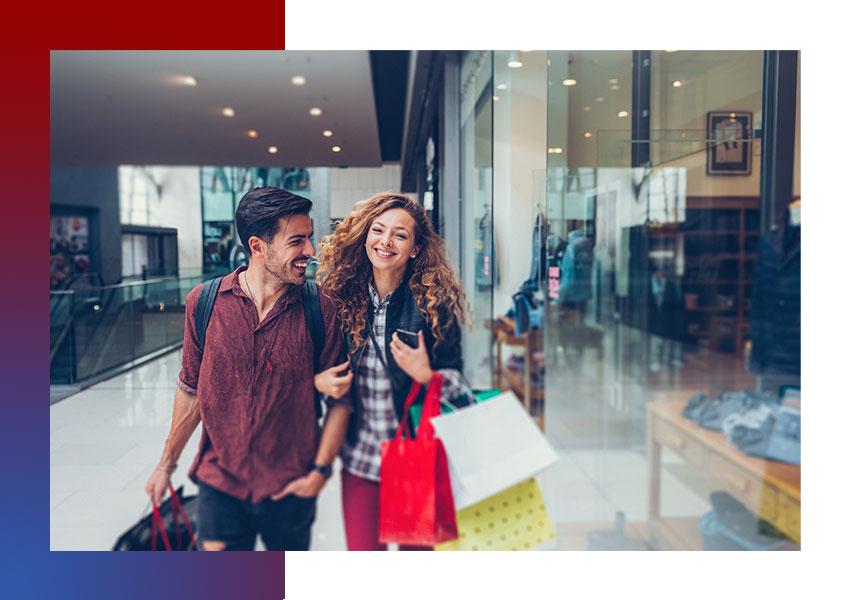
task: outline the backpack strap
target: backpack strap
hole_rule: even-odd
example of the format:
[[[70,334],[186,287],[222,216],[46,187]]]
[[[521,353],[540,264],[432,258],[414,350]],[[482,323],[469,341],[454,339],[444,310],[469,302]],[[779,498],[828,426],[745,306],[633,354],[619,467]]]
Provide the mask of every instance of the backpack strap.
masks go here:
[[[205,346],[205,335],[212,311],[223,276],[218,277],[204,282],[199,297],[195,313],[195,328],[202,354]]]
[[[319,363],[325,340],[325,332],[317,286],[315,282],[307,281],[301,286],[303,303],[305,316],[309,333],[313,341],[314,353],[313,360],[314,374],[318,374],[320,366]],[[322,406],[318,391],[316,391],[314,398],[317,420],[322,417]]]

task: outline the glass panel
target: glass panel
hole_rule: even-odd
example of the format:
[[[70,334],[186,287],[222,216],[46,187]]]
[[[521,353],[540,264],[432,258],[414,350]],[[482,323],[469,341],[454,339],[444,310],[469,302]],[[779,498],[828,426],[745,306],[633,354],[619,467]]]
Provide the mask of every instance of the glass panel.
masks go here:
[[[546,434],[562,452],[562,462],[543,475],[543,489],[562,549],[607,548],[772,549],[799,545],[799,407],[799,359],[799,275],[771,274],[770,232],[759,232],[760,143],[751,132],[761,126],[762,52],[652,52],[649,107],[632,106],[632,52],[550,52],[547,186],[548,268],[545,348],[546,380]],[[746,427],[722,432],[722,420],[707,410],[700,425],[684,415],[688,402],[755,419],[754,406],[772,417],[775,448],[748,442]],[[774,282],[773,292],[795,306],[784,314],[790,325],[783,340],[756,318],[756,290],[760,280]],[[649,139],[632,141],[631,114],[636,109],[650,111]],[[636,148],[648,149],[650,166],[632,167]],[[777,356],[766,351],[764,339],[772,339],[789,351]],[[733,536],[723,525],[736,518],[749,524]],[[774,358],[771,370],[759,361]]]
[[[487,325],[492,316],[492,295],[494,285],[498,283],[498,258],[493,247],[492,164],[492,117],[493,107],[492,52],[476,51],[465,54],[461,72],[461,136],[462,234],[462,279],[464,290],[473,312],[473,330],[467,333],[463,346],[466,374],[473,386],[483,388],[491,387],[490,366],[490,334]]]
[[[133,360],[182,342],[185,316],[184,299],[193,288],[204,281],[204,276],[156,279],[144,282],[80,289],[73,292],[51,292],[51,383],[71,383],[91,378],[111,369],[127,366]]]

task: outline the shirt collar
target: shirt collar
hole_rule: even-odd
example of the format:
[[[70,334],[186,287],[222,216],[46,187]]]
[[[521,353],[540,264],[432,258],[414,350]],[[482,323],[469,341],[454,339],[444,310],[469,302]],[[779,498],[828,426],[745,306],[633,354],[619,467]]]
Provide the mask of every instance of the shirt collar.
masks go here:
[[[248,266],[241,265],[235,271],[223,277],[219,292],[230,290],[234,295],[241,296],[249,300],[252,298],[244,291],[239,283],[239,274],[246,270]],[[290,285],[288,291],[276,303],[285,306],[291,303],[301,301],[301,293],[300,286],[296,285]]]
[[[388,294],[383,300],[380,300],[377,292],[374,288],[373,284],[369,281],[368,288],[369,292],[372,302],[375,307],[385,306],[389,304],[390,299],[396,290],[394,290]]]

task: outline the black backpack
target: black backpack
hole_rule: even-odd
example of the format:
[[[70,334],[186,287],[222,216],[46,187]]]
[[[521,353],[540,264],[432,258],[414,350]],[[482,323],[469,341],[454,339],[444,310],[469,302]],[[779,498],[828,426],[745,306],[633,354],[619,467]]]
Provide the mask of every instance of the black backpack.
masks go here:
[[[313,342],[314,350],[313,362],[314,366],[314,374],[318,373],[320,356],[324,346],[325,338],[324,326],[318,292],[318,288],[315,282],[307,281],[301,287],[303,304],[308,330]],[[199,340],[201,350],[203,354],[205,343],[205,335],[223,275],[204,282],[199,297],[195,315],[196,316],[195,325],[196,333]],[[314,400],[317,420],[322,418],[322,407],[318,391],[315,392]]]

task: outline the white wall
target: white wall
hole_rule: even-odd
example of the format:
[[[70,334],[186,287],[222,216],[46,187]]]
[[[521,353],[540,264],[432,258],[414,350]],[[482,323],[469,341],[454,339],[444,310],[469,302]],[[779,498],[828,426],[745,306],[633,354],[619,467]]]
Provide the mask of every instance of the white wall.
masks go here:
[[[386,192],[400,192],[401,178],[400,164],[389,164],[378,168],[330,168],[330,216],[332,220],[344,218],[356,202],[364,200],[377,193]]]
[[[150,177],[146,177],[151,194],[144,214],[122,207],[122,224],[144,225],[158,227],[170,227],[178,230],[178,258],[180,270],[202,270],[202,229],[200,181],[200,167],[151,166],[153,167],[131,167],[139,173],[146,170]],[[127,202],[126,195],[121,193],[121,203]],[[126,215],[131,215],[129,222]]]

